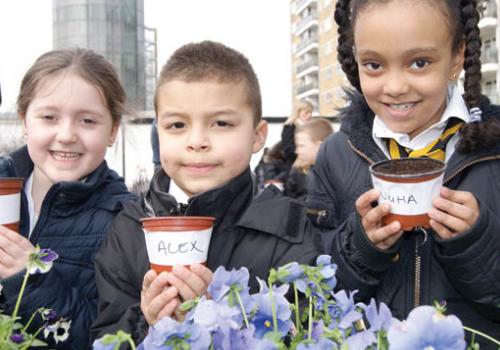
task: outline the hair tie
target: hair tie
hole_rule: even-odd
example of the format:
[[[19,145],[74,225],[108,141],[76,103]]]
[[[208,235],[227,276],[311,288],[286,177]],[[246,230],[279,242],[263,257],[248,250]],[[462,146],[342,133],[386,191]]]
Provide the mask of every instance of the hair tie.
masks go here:
[[[470,122],[472,123],[476,123],[481,122],[482,118],[482,112],[480,108],[478,107],[474,107],[470,109]]]

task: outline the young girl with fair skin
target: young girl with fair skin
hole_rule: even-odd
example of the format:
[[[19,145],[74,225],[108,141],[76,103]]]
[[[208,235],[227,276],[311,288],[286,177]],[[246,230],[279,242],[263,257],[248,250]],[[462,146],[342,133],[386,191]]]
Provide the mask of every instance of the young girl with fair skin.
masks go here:
[[[8,157],[0,158],[0,176],[12,176],[25,178],[21,206],[22,210],[19,234],[0,225],[0,276],[3,287],[2,298],[2,308],[8,310],[12,308],[17,296],[29,255],[36,245],[53,250],[59,255],[51,271],[43,275],[31,276],[27,286],[20,315],[25,323],[35,310],[41,307],[51,308],[59,315],[71,321],[70,339],[51,347],[62,349],[83,349],[89,347],[89,327],[96,314],[97,295],[93,267],[93,256],[105,236],[112,219],[118,212],[123,202],[134,199],[116,173],[108,168],[104,159],[107,147],[112,146],[116,137],[121,116],[127,109],[126,95],[112,66],[101,56],[91,51],[77,49],[48,52],[38,58],[23,78],[18,99],[18,113],[22,120],[27,145],[18,150]]]
[[[359,291],[357,298],[364,299],[374,297],[390,306],[395,317],[404,318],[414,306],[445,300],[449,312],[461,318],[465,325],[499,337],[500,271],[500,208],[497,203],[500,195],[500,186],[497,179],[500,172],[500,109],[484,100],[480,93],[480,41],[475,0],[391,0],[387,1],[341,0],[336,5],[335,18],[339,26],[338,58],[355,91],[350,94],[350,104],[342,111],[344,118],[340,132],[325,142],[318,155],[308,199],[309,207],[318,211],[314,224],[337,229],[331,237],[331,251],[339,268],[337,276],[345,288]],[[430,213],[430,230],[418,228],[404,233],[398,221],[385,226],[380,220],[391,211],[388,204],[376,205],[380,193],[373,189],[368,168],[374,162],[395,157],[387,144],[394,142],[409,150],[420,150],[437,141],[448,130],[452,135],[442,146],[442,159],[447,165],[444,177],[444,186]],[[456,81],[465,68],[464,97],[459,94]],[[458,126],[453,133],[451,125]]]

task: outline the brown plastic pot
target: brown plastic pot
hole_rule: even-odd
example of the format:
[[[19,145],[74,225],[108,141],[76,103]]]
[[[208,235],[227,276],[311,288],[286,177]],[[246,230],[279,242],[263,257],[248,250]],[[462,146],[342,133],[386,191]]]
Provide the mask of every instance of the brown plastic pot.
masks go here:
[[[23,185],[23,178],[0,178],[0,224],[14,231],[19,232],[20,210],[21,196],[21,192]]]
[[[215,218],[211,217],[181,216],[171,216],[169,217],[159,217],[145,218],[141,219],[145,236],[147,249],[151,267],[154,270],[158,273],[165,271],[170,272],[173,266],[178,265],[188,266],[195,263],[206,264],[208,252],[213,225]]]
[[[429,228],[429,219],[428,212],[432,207],[432,200],[439,195],[442,185],[445,166],[444,162],[438,160],[427,158],[404,158],[378,162],[370,166],[370,170],[374,187],[380,191],[379,203],[388,202],[391,206],[391,212],[381,220],[386,225],[395,221],[400,221],[403,230],[407,231],[417,227]]]

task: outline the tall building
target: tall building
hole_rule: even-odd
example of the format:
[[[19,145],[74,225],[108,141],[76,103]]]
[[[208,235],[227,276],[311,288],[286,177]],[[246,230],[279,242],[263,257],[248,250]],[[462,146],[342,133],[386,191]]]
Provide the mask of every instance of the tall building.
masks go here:
[[[483,94],[487,95],[493,103],[500,103],[499,94],[500,90],[497,82],[499,81],[499,55],[498,44],[496,39],[499,35],[498,22],[498,0],[482,0],[479,4],[479,8],[481,15],[479,25],[481,33],[482,47],[481,59],[482,65],[481,69],[482,75],[482,90]]]
[[[291,9],[292,61],[292,81],[293,89],[292,93],[294,107],[299,100],[309,100],[314,106],[315,114],[327,116],[335,114],[335,108],[343,105],[343,93],[342,86],[347,84],[344,73],[337,61],[337,27],[334,21],[333,16],[336,0],[290,0]]]
[[[139,109],[151,108],[146,105],[148,98],[146,94],[146,54],[144,16],[144,0],[53,0],[53,45],[55,49],[75,46],[92,49],[112,61],[119,74],[131,101],[136,104]],[[154,49],[156,53],[156,42]]]

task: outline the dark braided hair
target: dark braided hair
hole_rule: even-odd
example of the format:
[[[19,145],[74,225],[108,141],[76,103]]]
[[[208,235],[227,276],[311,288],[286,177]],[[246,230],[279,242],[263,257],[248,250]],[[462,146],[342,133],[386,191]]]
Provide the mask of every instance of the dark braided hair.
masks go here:
[[[479,108],[484,98],[481,94],[481,42],[478,24],[480,18],[477,8],[477,0],[439,0],[440,4],[448,18],[448,24],[453,35],[452,49],[454,54],[462,48],[462,42],[465,46],[464,61],[465,78],[464,85],[464,99],[469,109]],[[387,3],[394,0],[337,0],[334,17],[338,27],[338,60],[349,81],[354,88],[361,92],[358,68],[354,53],[354,45],[353,28],[360,10],[371,4],[378,3]],[[500,121],[492,117],[485,121],[465,124],[461,132],[461,139],[457,146],[458,151],[465,153],[484,147],[489,147],[500,141]],[[430,4],[436,1],[428,0]]]

